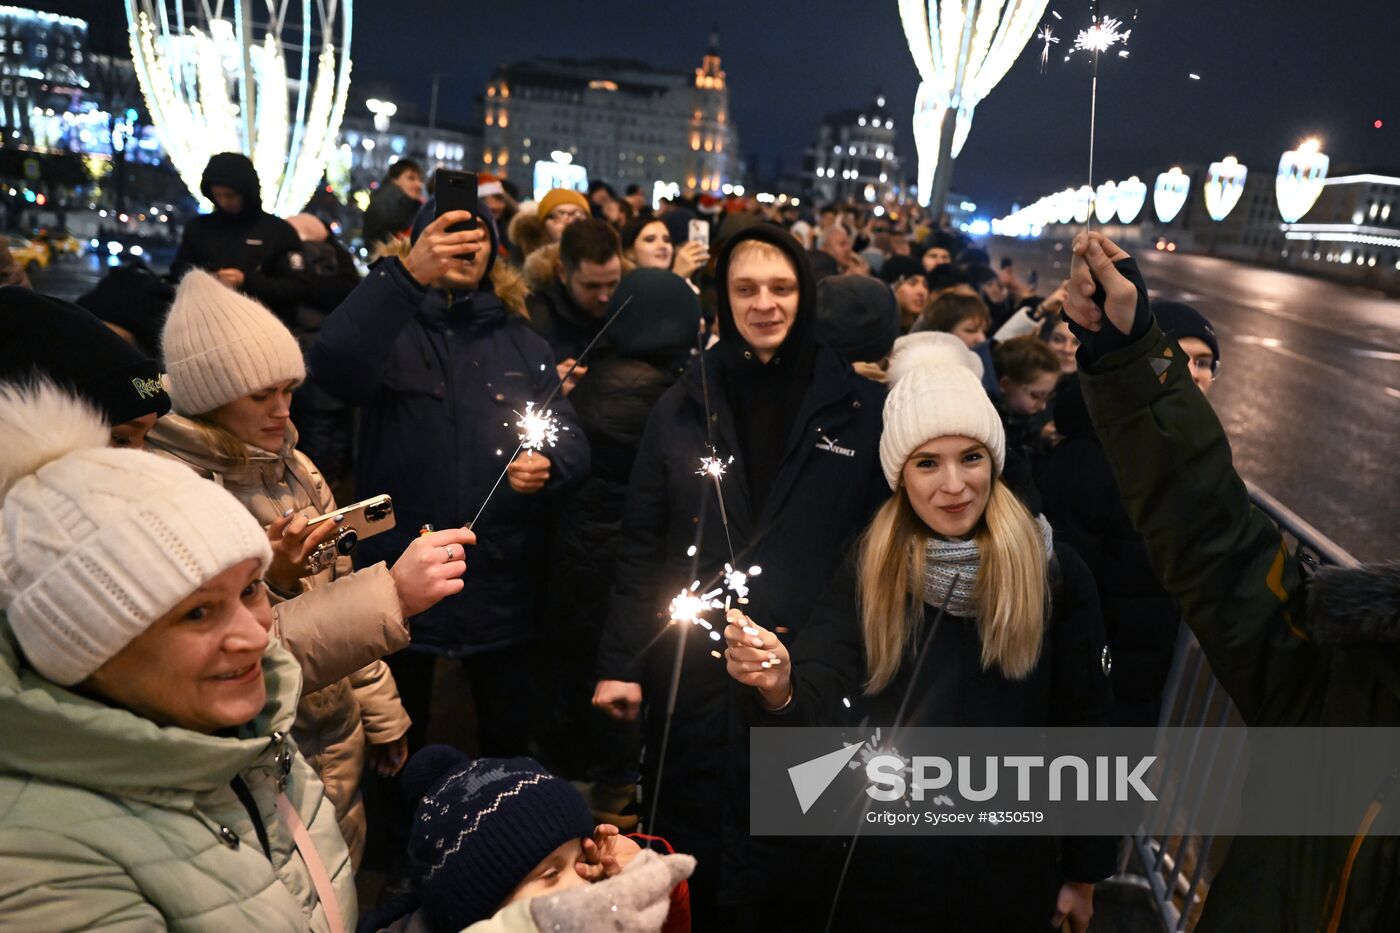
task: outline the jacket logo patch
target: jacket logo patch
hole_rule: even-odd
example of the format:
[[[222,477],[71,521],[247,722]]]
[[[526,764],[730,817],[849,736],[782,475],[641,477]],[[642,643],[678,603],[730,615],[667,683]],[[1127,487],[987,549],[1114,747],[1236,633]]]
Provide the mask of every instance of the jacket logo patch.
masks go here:
[[[264,242],[260,239],[246,239],[246,245],[253,246],[262,246]]]
[[[296,271],[303,271],[305,267],[304,257],[300,253],[295,252],[288,254],[288,260],[291,270]]]
[[[815,445],[817,449],[852,458],[856,457],[856,451],[850,448],[841,446],[838,444],[839,439],[831,439],[822,434],[821,441]]]
[[[138,394],[139,398],[145,399],[155,397],[164,393],[164,389],[159,379],[143,379],[138,377],[132,379],[132,384]]]
[[[1160,376],[1166,373],[1170,366],[1170,361],[1166,359],[1151,359],[1150,364],[1155,373]]]

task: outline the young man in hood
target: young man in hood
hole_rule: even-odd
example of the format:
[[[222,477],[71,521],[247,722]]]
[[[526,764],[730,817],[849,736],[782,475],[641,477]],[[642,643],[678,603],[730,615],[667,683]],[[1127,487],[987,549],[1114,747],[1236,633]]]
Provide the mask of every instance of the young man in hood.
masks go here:
[[[441,528],[469,525],[479,513],[480,544],[467,555],[473,570],[463,589],[413,619],[414,643],[388,660],[414,724],[408,735],[411,748],[421,747],[428,726],[435,656],[461,660],[471,687],[482,755],[507,756],[526,752],[529,740],[528,704],[521,699],[520,673],[527,667],[546,517],[558,491],[588,473],[588,444],[567,401],[558,397],[548,406],[559,423],[558,443],[537,451],[517,451],[519,413],[544,402],[559,383],[550,349],[496,293],[491,273],[496,259],[497,233],[489,211],[482,214],[475,229],[453,230],[472,219],[465,211],[435,217],[435,201],[427,201],[413,225],[413,248],[405,259],[385,257],[327,320],[307,358],[312,379],[347,404],[361,406],[356,498],[388,493],[395,500],[396,528],[361,542],[354,555],[358,567],[398,558],[426,523]]]
[[[589,219],[572,223],[563,231],[553,273],[546,285],[531,293],[527,298],[530,326],[550,344],[562,378],[606,323],[608,304],[622,277],[621,242],[615,229],[605,221]],[[574,368],[564,389],[566,395],[587,372],[585,362]]]
[[[200,268],[217,276],[224,284],[257,299],[292,327],[303,290],[301,275],[304,264],[300,239],[289,223],[263,210],[259,179],[251,160],[239,153],[227,152],[211,156],[201,182],[201,193],[216,205],[213,213],[197,217],[186,226],[169,274],[178,280],[189,268]]]
[[[668,600],[694,580],[711,580],[729,563],[763,568],[749,583],[752,614],[787,638],[801,631],[847,546],[888,494],[878,459],[883,387],[856,376],[846,362],[816,336],[816,283],[805,250],[788,233],[763,222],[730,236],[717,254],[719,340],[654,404],[631,474],[608,614],[599,651],[594,705],[620,720],[636,719],[644,702],[652,705],[645,722],[644,799],[657,804],[656,825],[680,850],[696,854],[701,866],[691,890],[696,929],[804,928],[800,896],[813,868],[803,854],[748,837],[748,718],[758,713],[733,686],[700,629],[666,624]],[[669,686],[675,663],[683,665],[660,787],[656,783]],[[732,461],[720,485],[725,509],[719,509],[715,484],[695,474],[702,457]]]

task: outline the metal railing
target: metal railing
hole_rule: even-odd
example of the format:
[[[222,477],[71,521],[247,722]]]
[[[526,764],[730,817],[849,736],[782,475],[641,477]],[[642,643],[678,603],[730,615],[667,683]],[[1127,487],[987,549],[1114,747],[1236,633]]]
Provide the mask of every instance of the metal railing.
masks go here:
[[[1244,725],[1239,713],[1214,676],[1200,646],[1188,627],[1182,624],[1173,664],[1163,697],[1159,727],[1177,729],[1168,760],[1181,765],[1167,789],[1171,794],[1167,826],[1192,824],[1203,806],[1217,806],[1225,797],[1239,794],[1243,781],[1238,754],[1219,755],[1216,741],[1206,738],[1205,730]],[[1199,918],[1214,877],[1229,848],[1230,837],[1183,834],[1158,837],[1138,831],[1124,860],[1135,850],[1163,928],[1178,933],[1192,929]],[[1252,503],[1277,524],[1296,555],[1310,566],[1360,566],[1355,558],[1261,488],[1247,482]]]

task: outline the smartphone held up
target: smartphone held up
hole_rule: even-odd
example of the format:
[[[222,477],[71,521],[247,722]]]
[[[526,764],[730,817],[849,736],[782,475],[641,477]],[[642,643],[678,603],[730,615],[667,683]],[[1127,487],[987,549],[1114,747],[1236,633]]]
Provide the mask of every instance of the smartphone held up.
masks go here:
[[[436,206],[436,217],[440,218],[446,214],[456,211],[465,211],[472,215],[472,221],[452,225],[446,232],[451,233],[477,229],[480,225],[479,216],[478,177],[477,173],[444,169],[438,169],[435,176],[434,195]],[[463,254],[458,258],[469,261],[475,257],[475,250]]]

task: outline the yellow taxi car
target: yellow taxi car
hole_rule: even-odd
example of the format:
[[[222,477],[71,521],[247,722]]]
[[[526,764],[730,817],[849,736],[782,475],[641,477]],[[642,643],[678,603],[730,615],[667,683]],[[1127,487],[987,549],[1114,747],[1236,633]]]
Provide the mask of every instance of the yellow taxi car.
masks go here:
[[[84,243],[68,232],[61,230],[44,230],[34,237],[35,242],[47,245],[51,258],[67,256],[81,256],[84,252]]]
[[[47,268],[50,262],[50,251],[44,244],[19,236],[11,235],[6,237],[7,245],[17,264],[23,268],[28,273],[32,273],[41,268]]]

